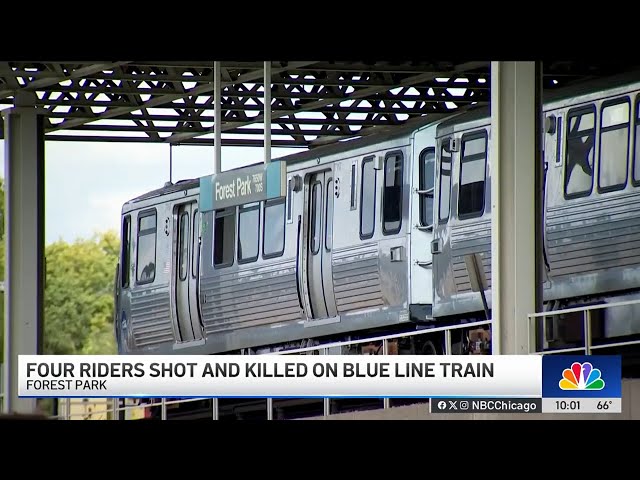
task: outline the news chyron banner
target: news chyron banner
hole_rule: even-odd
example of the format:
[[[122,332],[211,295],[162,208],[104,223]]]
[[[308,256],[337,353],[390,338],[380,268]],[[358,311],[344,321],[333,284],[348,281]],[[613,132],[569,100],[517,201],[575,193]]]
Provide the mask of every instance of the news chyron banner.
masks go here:
[[[621,413],[621,359],[617,356],[541,356],[536,355],[458,356],[369,355],[357,356],[326,355],[190,356],[101,356],[80,355],[74,356],[21,356],[19,360],[19,395],[23,397],[92,398],[370,398],[429,398],[431,413],[545,413],[549,412],[604,413]]]

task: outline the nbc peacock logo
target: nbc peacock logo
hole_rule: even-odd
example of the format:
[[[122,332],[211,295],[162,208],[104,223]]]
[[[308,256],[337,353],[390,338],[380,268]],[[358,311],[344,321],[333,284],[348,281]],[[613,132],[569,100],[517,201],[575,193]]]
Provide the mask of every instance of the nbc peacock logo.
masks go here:
[[[571,366],[571,368],[564,369],[559,385],[560,389],[565,390],[587,390],[592,391],[597,390],[601,390],[605,387],[605,383],[601,376],[601,372],[598,368],[593,368],[592,364],[588,362],[583,363],[575,362]]]

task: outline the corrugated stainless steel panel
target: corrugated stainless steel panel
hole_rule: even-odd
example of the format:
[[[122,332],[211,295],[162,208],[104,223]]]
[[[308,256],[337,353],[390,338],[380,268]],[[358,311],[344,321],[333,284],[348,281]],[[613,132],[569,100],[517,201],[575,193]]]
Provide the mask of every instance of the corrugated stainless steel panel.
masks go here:
[[[580,203],[551,208],[547,214],[546,229],[547,258],[550,266],[550,276],[557,278],[585,274],[593,274],[603,270],[640,264],[640,194],[636,193],[607,195],[597,198],[590,198]]]
[[[336,303],[338,313],[342,313],[355,310],[385,305],[382,291],[378,257],[378,247],[377,242],[333,251],[333,259],[332,266]]]
[[[301,318],[302,312],[299,302],[296,278],[295,261],[288,260],[266,266],[257,264],[256,268],[246,268],[239,270],[220,271],[216,277],[203,278],[201,284],[201,309],[207,334],[254,326],[293,320]]]
[[[175,338],[170,311],[169,291],[163,291],[158,293],[138,292],[133,293],[131,299],[131,326],[136,347],[141,347],[157,345],[166,342],[174,342]]]

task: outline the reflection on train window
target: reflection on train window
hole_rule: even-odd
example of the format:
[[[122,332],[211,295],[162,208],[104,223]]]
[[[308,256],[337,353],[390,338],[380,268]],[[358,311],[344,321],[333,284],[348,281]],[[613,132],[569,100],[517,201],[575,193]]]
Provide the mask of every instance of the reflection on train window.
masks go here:
[[[189,216],[187,212],[183,212],[180,216],[179,239],[179,277],[181,281],[185,280],[187,276],[188,266],[187,267],[188,251],[189,225]]]
[[[225,267],[233,264],[234,254],[236,222],[235,223],[236,211],[235,206],[221,211],[216,211],[214,229],[214,266],[219,267]]]
[[[320,182],[315,182],[312,187],[311,203],[312,201],[311,210],[311,233],[310,237],[311,247],[311,251],[314,255],[318,253],[320,248],[320,242],[322,214],[322,191]]]
[[[402,194],[403,158],[401,153],[389,153],[385,159],[383,202],[383,234],[395,234],[400,231],[402,222]]]
[[[628,97],[603,103],[601,117],[598,184],[600,189],[604,191],[620,190],[626,185],[629,150],[630,104]]]
[[[593,164],[595,137],[595,110],[593,105],[568,112],[567,123],[565,174],[565,196],[568,198],[584,196],[588,196],[591,191],[593,182]]]
[[[276,257],[282,255],[284,251],[285,229],[285,202],[282,198],[265,202],[264,214],[263,249],[263,258],[267,258]]]
[[[122,288],[128,288],[130,281],[130,249],[131,227],[131,218],[128,214],[123,221],[123,232],[122,239],[123,237],[121,257],[121,270],[122,274],[121,283]]]
[[[259,203],[245,206],[240,208],[239,219],[238,250],[238,263],[244,263],[254,261],[258,259],[259,241],[259,224],[260,216]]]
[[[325,247],[327,251],[331,251],[332,246],[333,224],[333,206],[334,202],[333,195],[334,184],[333,183],[333,179],[329,179],[327,183],[326,202],[326,219],[325,242]]]
[[[451,179],[452,161],[452,157],[450,147],[450,139],[448,138],[443,141],[441,148],[440,163],[440,177],[439,200],[439,219],[443,224],[448,220],[450,208]]]
[[[472,217],[477,217],[483,214],[485,202],[485,183],[487,140],[486,130],[463,135],[462,139],[461,160],[458,203],[458,218],[462,219]]]
[[[419,190],[424,192],[430,190],[433,192],[435,174],[434,170],[435,166],[435,150],[432,146],[422,151],[420,159],[419,170]],[[433,194],[420,194],[419,199],[420,225],[425,227],[433,224]]]
[[[139,216],[138,223],[137,250],[136,268],[137,274],[137,282],[140,284],[150,283],[154,281],[155,277],[156,247],[156,213],[155,211],[148,213],[143,213]]]
[[[200,223],[200,218],[198,210],[196,209],[193,216],[193,228],[192,257],[192,277],[195,278],[197,277],[197,273],[199,256],[198,257],[199,249]]]
[[[374,169],[373,157],[364,158],[362,165],[360,208],[360,235],[361,239],[367,239],[372,237],[374,233],[375,223],[376,180],[376,173]]]

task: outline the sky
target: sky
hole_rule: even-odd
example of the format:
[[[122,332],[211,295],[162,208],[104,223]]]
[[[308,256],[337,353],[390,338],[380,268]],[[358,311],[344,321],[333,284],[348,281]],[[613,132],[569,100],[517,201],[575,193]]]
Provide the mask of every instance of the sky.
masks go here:
[[[169,146],[165,144],[151,144],[45,141],[45,239],[46,245],[59,240],[72,242],[80,238],[89,238],[95,233],[111,229],[119,232],[120,214],[123,203],[147,191],[163,186],[169,179]],[[173,146],[173,181],[209,175],[213,170],[214,148],[205,146]],[[256,147],[222,147],[222,171],[263,161],[263,149]],[[272,147],[272,159],[301,150],[297,149]],[[4,178],[4,141],[0,141],[0,175]]]

